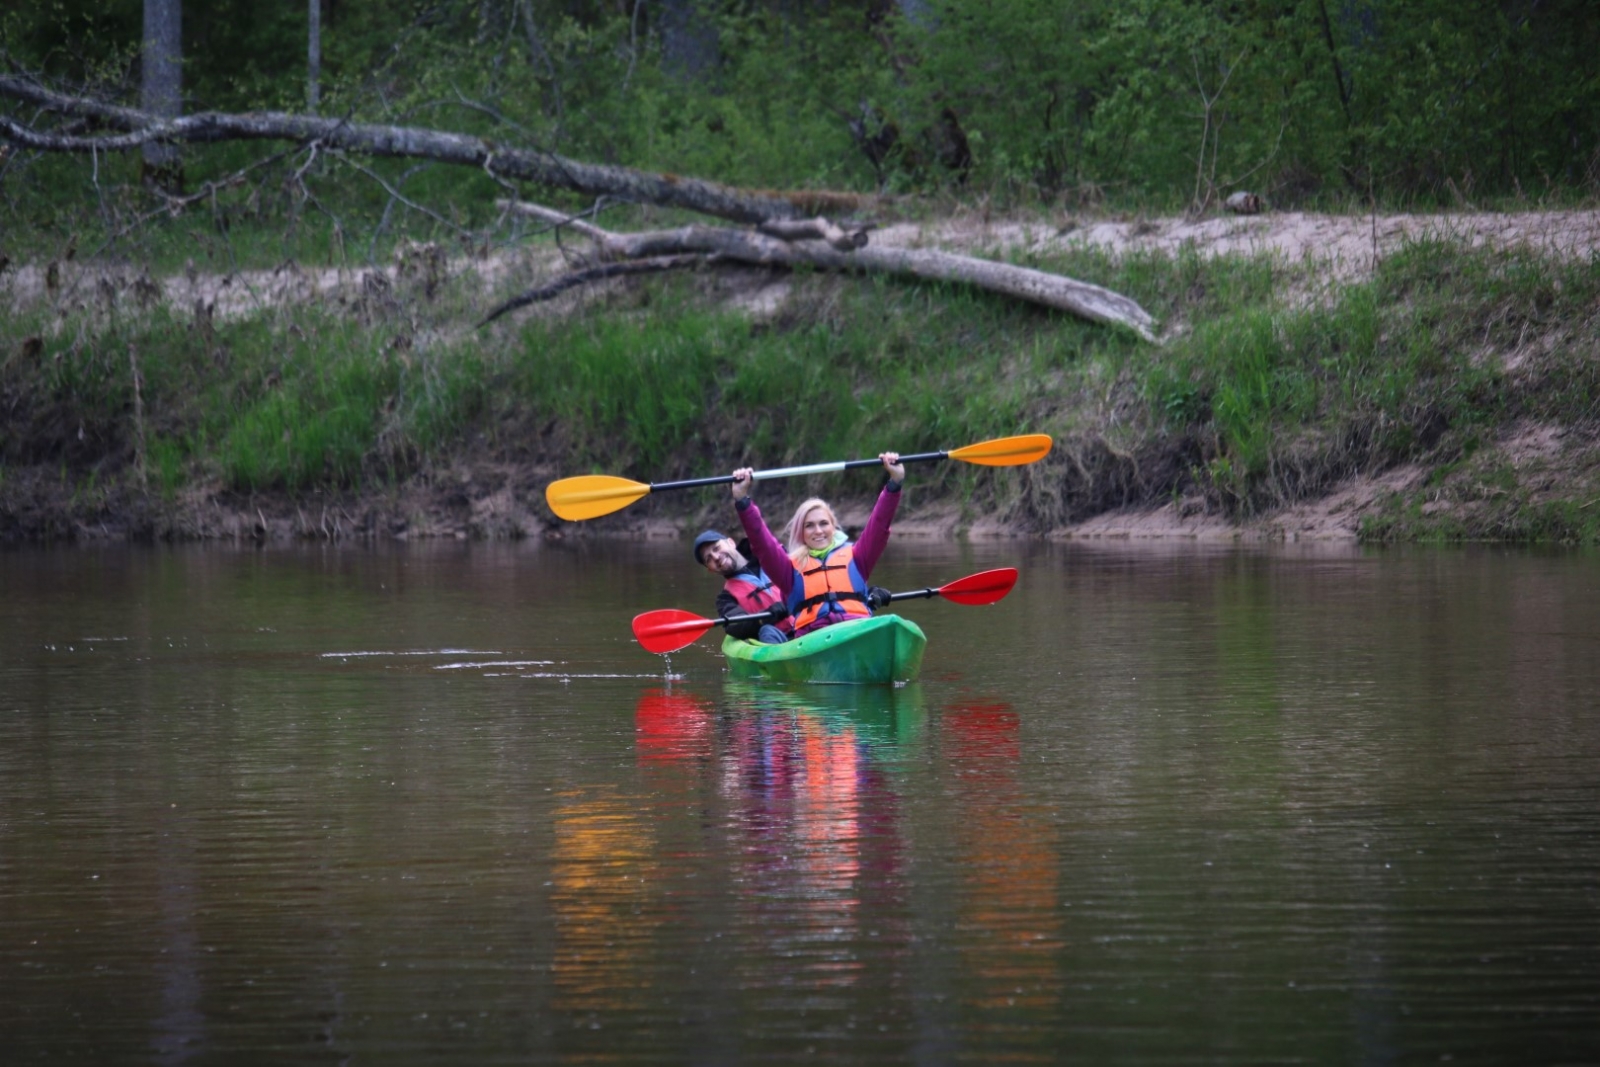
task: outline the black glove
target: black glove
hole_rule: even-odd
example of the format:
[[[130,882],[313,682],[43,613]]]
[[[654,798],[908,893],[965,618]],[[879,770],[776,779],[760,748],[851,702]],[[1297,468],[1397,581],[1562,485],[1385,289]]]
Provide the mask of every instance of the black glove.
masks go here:
[[[768,613],[772,622],[777,622],[789,616],[790,612],[787,606],[784,602],[778,602],[771,607]]]
[[[869,586],[867,598],[868,603],[875,611],[886,607],[890,604],[892,594],[885,588]]]

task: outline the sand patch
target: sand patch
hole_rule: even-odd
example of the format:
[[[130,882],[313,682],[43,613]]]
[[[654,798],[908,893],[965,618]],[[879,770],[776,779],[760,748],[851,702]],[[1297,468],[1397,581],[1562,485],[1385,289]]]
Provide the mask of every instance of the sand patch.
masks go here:
[[[1060,218],[996,219],[967,213],[932,223],[894,223],[872,231],[871,243],[882,248],[938,248],[975,255],[1040,257],[1081,247],[1117,254],[1268,255],[1288,265],[1310,265],[1324,281],[1345,281],[1370,274],[1377,262],[1411,240],[1434,239],[1505,249],[1523,247],[1551,257],[1583,257],[1600,252],[1600,209],[1541,212],[1339,215],[1275,211],[1247,217],[1097,219],[1063,214]],[[451,256],[438,245],[409,243],[397,249],[389,263],[319,267],[287,262],[269,270],[210,273],[192,268],[160,279],[135,266],[74,261],[14,266],[0,273],[0,303],[19,309],[45,301],[64,308],[163,303],[174,309],[224,319],[253,315],[288,303],[323,302],[357,312],[373,304],[404,299],[416,291],[429,297],[447,280],[470,278],[488,308],[495,295],[541,284],[568,270],[566,254],[547,245],[505,250],[482,256]],[[761,320],[777,315],[788,296],[788,284],[752,267],[754,282],[733,286],[729,302]],[[544,306],[550,313],[573,309],[620,281],[572,290]]]

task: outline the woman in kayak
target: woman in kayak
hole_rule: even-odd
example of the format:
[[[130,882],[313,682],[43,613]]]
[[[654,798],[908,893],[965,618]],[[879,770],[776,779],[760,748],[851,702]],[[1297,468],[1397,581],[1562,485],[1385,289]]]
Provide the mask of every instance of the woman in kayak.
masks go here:
[[[744,467],[733,472],[732,494],[742,526],[761,568],[781,591],[793,620],[795,637],[834,623],[870,616],[874,605],[868,579],[889,538],[891,523],[898,506],[905,471],[897,452],[884,452],[879,457],[889,477],[858,540],[851,541],[839,527],[833,511],[822,499],[812,498],[799,507],[788,526],[789,551],[785,551],[767,527],[752,497],[753,469]]]

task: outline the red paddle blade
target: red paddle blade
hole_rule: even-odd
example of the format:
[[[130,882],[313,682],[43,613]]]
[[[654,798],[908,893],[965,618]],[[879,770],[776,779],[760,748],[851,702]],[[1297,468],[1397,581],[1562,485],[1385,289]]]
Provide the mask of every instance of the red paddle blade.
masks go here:
[[[659,654],[670,653],[691,644],[717,623],[713,620],[701,617],[680,609],[659,609],[643,613],[633,618],[632,629],[635,637],[646,650]]]
[[[1018,580],[1017,568],[1000,568],[975,574],[959,579],[939,588],[938,592],[941,597],[964,605],[982,605],[994,603],[1007,596]]]

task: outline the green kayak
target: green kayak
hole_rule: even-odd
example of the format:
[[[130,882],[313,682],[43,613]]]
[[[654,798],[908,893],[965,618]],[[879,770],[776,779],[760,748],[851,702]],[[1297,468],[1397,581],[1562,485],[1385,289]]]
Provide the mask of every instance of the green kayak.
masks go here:
[[[729,662],[730,674],[741,678],[762,677],[778,681],[847,684],[884,684],[914,680],[919,671],[926,643],[924,632],[914,623],[892,614],[828,626],[786,643],[764,644],[751,640],[724,639],[722,649]]]

